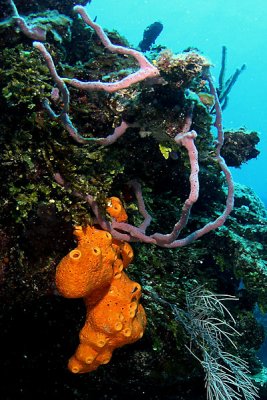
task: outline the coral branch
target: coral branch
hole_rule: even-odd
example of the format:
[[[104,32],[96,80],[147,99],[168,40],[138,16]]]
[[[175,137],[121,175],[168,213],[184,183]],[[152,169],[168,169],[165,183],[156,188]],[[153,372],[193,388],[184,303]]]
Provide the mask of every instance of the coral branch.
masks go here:
[[[183,239],[176,240],[169,244],[162,246],[172,248],[181,247],[187,245],[213,230],[214,230],[221,226],[225,223],[226,219],[231,212],[234,206],[234,185],[231,173],[224,160],[220,153],[224,140],[224,134],[222,124],[222,114],[219,99],[212,79],[209,73],[206,77],[209,83],[210,89],[211,94],[215,97],[215,102],[216,118],[214,124],[217,130],[217,139],[216,156],[215,158],[225,176],[228,188],[227,200],[226,201],[226,206],[222,214],[218,218],[211,222],[207,224],[202,228],[194,232]]]
[[[114,132],[106,137],[100,138],[97,140],[98,144],[100,144],[104,146],[107,146],[112,144],[116,142],[126,131],[130,125],[127,122],[123,121],[122,121],[120,125],[114,129]]]
[[[54,63],[52,58],[50,54],[46,48],[41,42],[35,41],[33,45],[42,55],[46,63],[51,75],[61,94],[63,103],[63,108],[60,114],[56,114],[51,107],[47,99],[43,100],[43,105],[45,109],[51,118],[60,120],[63,126],[74,140],[79,143],[85,144],[89,141],[94,141],[101,145],[105,146],[113,144],[116,140],[124,134],[129,126],[125,121],[122,121],[120,125],[116,128],[113,133],[106,137],[99,138],[89,137],[88,138],[80,135],[78,131],[74,126],[68,114],[69,110],[69,106],[70,98],[69,91],[64,81],[58,74]]]
[[[145,233],[152,220],[152,218],[146,209],[142,194],[141,185],[136,181],[131,181],[127,184],[130,186],[131,186],[134,191],[138,203],[138,207],[139,211],[144,218],[144,220],[140,226],[139,225],[139,230]]]
[[[199,171],[198,158],[198,152],[196,147],[194,141],[197,135],[195,131],[189,131],[191,132],[181,133],[177,134],[174,140],[177,144],[181,144],[183,146],[187,149],[190,161],[191,171],[189,181],[190,179],[190,193],[188,198],[185,202],[183,206],[181,216],[178,222],[174,226],[173,231],[169,234],[164,235],[157,233],[151,236],[156,239],[158,244],[162,246],[173,242],[179,235],[181,231],[187,224],[193,204],[197,201],[199,193],[199,182],[198,175]]]
[[[50,54],[46,48],[43,44],[37,41],[33,41],[33,47],[37,49],[42,55],[46,63],[52,77],[54,81],[61,93],[62,94],[64,107],[62,111],[62,113],[67,113],[69,110],[69,93],[68,89],[63,80],[58,74],[56,70],[55,65],[52,58]]]
[[[218,163],[225,176],[228,188],[226,207],[220,216],[213,221],[208,223],[200,229],[197,230],[182,239],[177,239],[181,231],[187,224],[193,204],[197,201],[199,193],[199,185],[198,174],[199,170],[198,159],[198,152],[194,142],[197,135],[194,130],[186,131],[191,128],[192,118],[192,110],[186,118],[182,132],[175,136],[175,142],[182,145],[187,149],[189,157],[191,170],[190,175],[190,193],[188,199],[185,201],[179,221],[175,224],[171,233],[165,235],[157,232],[151,235],[146,235],[146,230],[151,221],[151,217],[147,211],[144,203],[140,185],[132,182],[133,187],[138,201],[139,210],[144,217],[144,221],[138,228],[126,222],[119,222],[115,219],[112,219],[111,223],[107,221],[101,216],[97,205],[91,195],[87,195],[86,199],[95,215],[98,224],[104,229],[109,231],[116,239],[128,241],[137,241],[147,243],[155,244],[162,247],[171,248],[183,247],[198,239],[207,233],[218,228],[224,224],[234,205],[234,186],[231,174],[223,158],[220,153],[224,140],[224,134],[222,126],[222,113],[217,93],[209,72],[206,78],[209,83],[211,93],[215,99],[216,120],[214,124],[217,130],[217,142],[215,159]],[[64,181],[57,180],[62,186]],[[80,197],[79,193],[75,194]]]
[[[58,119],[73,139],[79,143],[85,144],[90,141],[94,141],[101,145],[106,146],[112,144],[125,133],[129,125],[124,120],[114,131],[114,132],[106,137],[94,138],[96,137],[85,137],[81,135],[72,123],[68,113],[70,98],[69,91],[65,83],[66,82],[75,87],[87,90],[103,90],[109,92],[113,92],[130,86],[147,78],[152,78],[159,75],[158,69],[151,64],[141,52],[121,46],[116,46],[112,44],[103,30],[100,26],[92,21],[86,12],[84,7],[77,5],[74,9],[83,19],[86,23],[94,29],[105,47],[112,52],[128,55],[131,55],[138,61],[140,68],[137,72],[131,74],[119,81],[110,83],[94,82],[82,82],[75,79],[61,78],[58,74],[52,58],[49,52],[43,44],[38,41],[34,41],[33,45],[42,55],[46,63],[52,77],[62,96],[63,108],[60,114],[56,114],[51,107],[47,99],[43,100],[43,106],[51,118]]]
[[[180,220],[175,225],[170,235],[163,235],[158,233],[148,236],[141,234],[140,230],[137,231],[131,227],[117,223],[111,226],[118,230],[126,231],[139,240],[151,243],[155,243],[160,246],[171,248],[182,247],[189,244],[201,237],[205,234],[221,226],[225,223],[226,219],[232,210],[234,205],[234,186],[232,176],[223,158],[220,153],[220,151],[224,141],[224,135],[222,125],[222,114],[218,96],[211,77],[209,73],[206,78],[209,82],[211,94],[215,97],[215,102],[216,118],[214,124],[217,130],[216,160],[225,176],[228,188],[228,191],[225,210],[223,212],[218,218],[199,229],[182,239],[176,239],[182,229],[187,223],[191,208],[198,197],[199,186],[198,177],[198,171],[197,150],[194,144],[194,139],[196,135],[195,131],[187,132],[182,132],[175,137],[175,141],[181,144],[187,148],[190,160],[191,169],[190,180],[190,184],[191,188],[189,197],[184,204]],[[184,131],[191,126],[190,119],[188,115],[183,130]]]
[[[218,87],[219,92],[222,92],[224,85],[225,78],[226,62],[227,50],[226,46],[223,46],[222,48],[221,71],[220,69],[219,79],[219,89]]]
[[[93,28],[99,37],[104,46],[109,50],[114,53],[133,56],[139,64],[140,68],[139,70],[118,81],[114,82],[102,82],[98,81],[88,82],[83,82],[79,80],[75,79],[63,78],[65,82],[76,88],[86,90],[92,90],[96,91],[99,90],[103,90],[110,93],[117,91],[121,89],[127,88],[133,84],[144,80],[148,78],[153,78],[160,75],[158,69],[151,64],[142,53],[136,50],[125,47],[112,44],[107,36],[101,26],[93,22],[87,13],[84,7],[80,6],[75,6],[74,11],[78,13],[82,18],[86,24]]]
[[[244,63],[239,69],[238,67],[232,76],[231,76],[225,81],[226,62],[227,60],[227,50],[226,46],[222,46],[222,50],[221,67],[219,77],[219,88],[218,86],[217,91],[218,97],[223,111],[225,109],[228,103],[228,96],[232,88],[236,82],[242,72],[246,69],[246,65]],[[213,112],[213,109],[210,111]]]
[[[45,41],[46,39],[46,31],[43,29],[33,25],[33,26],[27,24],[26,20],[22,17],[19,14],[16,6],[13,0],[8,0],[13,12],[13,19],[16,23],[22,32],[29,38],[35,40],[41,41]]]

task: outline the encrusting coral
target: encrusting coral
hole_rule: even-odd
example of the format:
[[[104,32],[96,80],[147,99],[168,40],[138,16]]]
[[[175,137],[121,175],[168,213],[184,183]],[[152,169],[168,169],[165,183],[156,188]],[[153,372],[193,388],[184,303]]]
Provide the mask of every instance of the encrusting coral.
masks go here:
[[[142,337],[146,323],[145,311],[139,301],[141,294],[141,286],[137,283],[130,280],[124,271],[133,258],[133,251],[130,245],[113,239],[111,234],[94,226],[88,226],[84,228],[77,226],[74,233],[78,241],[78,246],[62,259],[57,268],[56,275],[56,284],[60,294],[68,298],[76,298],[83,297],[87,308],[86,321],[80,333],[80,343],[75,353],[69,361],[69,369],[74,373],[85,373],[97,369],[99,365],[109,363],[114,349],[135,341]],[[119,199],[114,197],[108,200],[107,212],[121,222],[127,220],[127,215]]]

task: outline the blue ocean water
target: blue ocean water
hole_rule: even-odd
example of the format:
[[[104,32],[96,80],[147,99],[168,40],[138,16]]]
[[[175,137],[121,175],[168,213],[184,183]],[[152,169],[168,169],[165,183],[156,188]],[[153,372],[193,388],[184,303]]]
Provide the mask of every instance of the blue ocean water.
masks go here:
[[[267,5],[266,0],[190,0],[133,0],[129,1],[121,0],[114,0],[102,1],[94,0],[87,8],[92,17],[97,17],[97,22],[107,28],[117,30],[128,39],[131,44],[137,45],[142,38],[143,32],[146,27],[155,21],[160,21],[165,26],[156,43],[164,45],[178,53],[189,46],[196,47],[209,57],[214,65],[214,76],[218,78],[221,56],[221,49],[224,44],[228,50],[228,55],[226,77],[230,76],[238,67],[245,63],[247,67],[231,91],[229,104],[224,113],[224,126],[228,128],[238,128],[242,126],[250,130],[256,130],[261,133],[261,140],[258,147],[261,153],[256,160],[251,160],[240,169],[232,169],[235,181],[245,184],[253,188],[267,206],[267,111],[265,95],[267,91],[267,81],[266,77],[267,65]]]

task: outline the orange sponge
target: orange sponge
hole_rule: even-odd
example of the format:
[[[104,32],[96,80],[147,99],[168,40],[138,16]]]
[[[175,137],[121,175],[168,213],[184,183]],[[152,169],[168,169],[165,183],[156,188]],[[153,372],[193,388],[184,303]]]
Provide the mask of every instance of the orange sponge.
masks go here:
[[[139,303],[141,295],[141,287],[138,283],[131,281],[123,270],[129,265],[133,258],[133,250],[129,244],[113,239],[110,233],[95,227],[76,227],[74,233],[78,241],[78,246],[60,261],[56,273],[56,283],[59,293],[65,297],[72,298],[83,297],[87,310],[85,324],[80,333],[80,343],[75,353],[69,361],[69,369],[74,373],[81,373],[93,371],[100,365],[108,363],[112,355],[113,350],[126,344],[134,342],[143,336],[146,323],[145,311]],[[127,215],[119,199],[112,197],[108,202],[107,210],[111,216],[119,221],[127,221]]]
[[[111,358],[113,350],[126,344],[135,342],[143,336],[146,320],[144,309],[139,303],[139,299],[141,294],[141,289],[140,285],[130,280],[123,271],[114,278],[108,291],[105,295],[95,306],[91,307],[90,300],[88,305],[86,297],[85,302],[87,309],[87,315],[85,324],[80,333],[80,343],[74,355],[70,358],[68,366],[73,373],[83,373],[92,371],[98,368],[99,365],[108,363]]]
[[[79,226],[75,228],[74,233],[78,240],[78,246],[61,260],[57,268],[56,277],[56,285],[59,293],[68,298],[76,298],[90,296],[92,303],[98,301],[103,295],[103,291],[107,290],[110,285],[113,275],[113,265],[117,257],[117,249],[112,247],[112,237],[109,233],[94,227],[87,227],[83,229]]]
[[[108,199],[106,209],[110,216],[114,218],[119,222],[123,222],[127,221],[128,218],[125,210],[119,198],[115,197],[112,197]]]

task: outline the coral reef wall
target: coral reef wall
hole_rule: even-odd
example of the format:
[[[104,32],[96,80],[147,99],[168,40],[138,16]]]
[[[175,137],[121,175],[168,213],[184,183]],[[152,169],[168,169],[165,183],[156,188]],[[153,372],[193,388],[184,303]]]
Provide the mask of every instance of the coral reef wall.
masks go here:
[[[106,199],[112,195],[120,198],[133,225],[142,223],[134,194],[127,182],[134,179],[141,183],[146,206],[153,219],[148,232],[168,232],[177,220],[190,190],[190,164],[187,152],[173,141],[175,133],[182,131],[189,111],[193,108],[192,127],[197,133],[196,144],[199,152],[200,182],[200,197],[193,207],[189,222],[183,231],[184,237],[221,215],[225,207],[226,189],[223,177],[214,158],[214,139],[211,128],[214,122],[213,104],[203,74],[211,62],[199,52],[191,49],[179,55],[172,54],[168,49],[153,47],[147,58],[160,72],[160,80],[144,81],[114,93],[97,91],[87,92],[70,87],[70,116],[77,130],[86,138],[109,136],[123,119],[131,126],[124,135],[111,146],[99,146],[93,140],[84,145],[73,140],[56,118],[50,118],[43,105],[45,98],[59,113],[62,108],[62,99],[57,97],[55,84],[41,54],[32,45],[32,40],[21,32],[13,21],[10,2],[1,2],[0,14],[4,17],[0,24],[0,95],[1,193],[0,234],[1,364],[1,395],[3,399],[41,398],[100,399],[132,399],[144,396],[148,399],[205,399],[204,376],[201,366],[187,349],[191,338],[160,299],[186,309],[186,295],[197,287],[204,287],[213,292],[236,296],[240,300],[226,303],[236,321],[235,329],[242,335],[234,337],[236,346],[231,352],[247,361],[251,373],[258,373],[263,365],[256,354],[264,339],[264,331],[253,315],[256,303],[264,313],[267,309],[267,221],[265,207],[249,188],[236,184],[235,208],[223,227],[209,233],[187,247],[169,249],[143,243],[133,243],[135,258],[128,268],[129,277],[143,286],[143,305],[147,314],[147,327],[143,338],[134,344],[115,350],[111,363],[87,375],[73,376],[66,369],[67,360],[78,345],[78,333],[84,322],[84,303],[79,299],[70,301],[59,296],[54,284],[56,267],[61,259],[76,246],[72,231],[75,225],[87,226],[93,223],[94,215],[84,196],[89,193],[96,200],[101,213],[105,216]],[[138,69],[132,57],[111,53],[103,46],[95,32],[84,24],[72,11],[73,4],[88,2],[63,1],[18,1],[16,6],[20,15],[26,16],[29,24],[40,22],[47,35],[46,44],[60,76],[92,81],[112,82],[124,78]],[[257,155],[258,134],[239,129],[234,132],[226,129],[226,139],[222,153],[230,165],[238,166]],[[115,31],[107,33],[113,44],[130,47],[126,39]],[[54,178],[58,171],[67,183],[63,188]],[[17,378],[10,385],[10,376]]]

